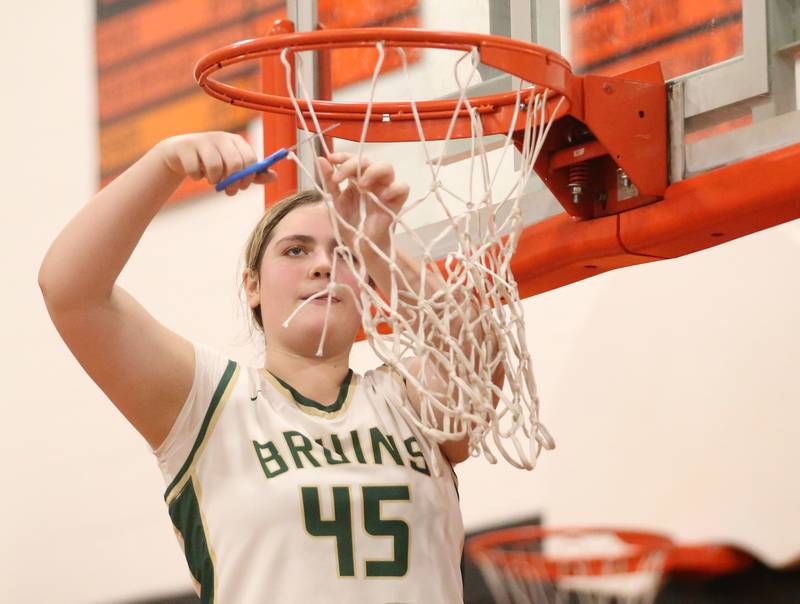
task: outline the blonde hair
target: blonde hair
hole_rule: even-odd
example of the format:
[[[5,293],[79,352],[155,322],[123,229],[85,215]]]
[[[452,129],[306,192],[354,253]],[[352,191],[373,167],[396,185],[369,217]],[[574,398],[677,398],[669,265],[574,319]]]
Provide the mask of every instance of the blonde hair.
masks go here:
[[[250,234],[245,250],[245,268],[252,270],[258,275],[261,264],[266,248],[271,240],[275,229],[282,219],[292,211],[300,207],[321,203],[323,199],[322,195],[316,190],[304,190],[285,198],[269,208]],[[260,305],[251,309],[252,316],[259,328],[263,330],[261,310]]]

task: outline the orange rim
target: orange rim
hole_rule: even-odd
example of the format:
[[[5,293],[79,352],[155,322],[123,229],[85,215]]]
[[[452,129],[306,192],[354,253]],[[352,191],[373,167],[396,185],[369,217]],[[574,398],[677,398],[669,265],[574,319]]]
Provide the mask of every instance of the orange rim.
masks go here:
[[[233,105],[274,113],[295,114],[295,107],[290,97],[271,90],[260,92],[242,89],[222,82],[212,76],[222,68],[242,62],[279,54],[285,49],[295,52],[367,46],[382,42],[386,48],[413,47],[466,51],[476,48],[482,62],[552,91],[548,105],[553,111],[554,101],[564,97],[557,117],[570,112],[573,116],[582,104],[580,77],[573,74],[569,64],[562,56],[544,47],[501,36],[404,28],[364,28],[360,29],[326,29],[307,32],[273,35],[232,44],[211,52],[199,60],[195,68],[195,80],[211,96]],[[417,135],[411,101],[366,103],[315,100],[311,102],[314,115],[323,123],[344,122],[335,135],[342,138],[352,138],[347,122],[360,124],[368,113],[377,130],[366,140],[370,141],[417,140]],[[515,91],[470,98],[470,103],[482,114],[485,134],[508,132],[518,96]],[[420,101],[413,104],[422,122],[428,126],[433,122],[449,123],[458,104],[458,99]],[[451,136],[455,138],[470,136],[469,113],[464,109],[459,114]],[[426,136],[431,139],[446,138],[446,128],[426,128]],[[296,99],[301,111],[308,118],[311,114],[306,101]],[[397,127],[406,122],[414,131]],[[524,126],[524,116],[518,116],[520,128]],[[528,89],[520,98],[527,101]],[[390,124],[392,128],[381,128],[384,123]]]

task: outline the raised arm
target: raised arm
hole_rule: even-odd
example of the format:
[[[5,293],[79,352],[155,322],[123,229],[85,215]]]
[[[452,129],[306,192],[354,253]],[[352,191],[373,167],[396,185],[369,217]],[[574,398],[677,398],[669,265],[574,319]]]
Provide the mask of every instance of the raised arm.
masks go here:
[[[214,183],[257,160],[252,147],[239,136],[222,131],[178,136],[163,140],[86,204],[54,240],[40,267],[39,282],[47,308],[59,333],[83,368],[152,447],[157,447],[165,438],[190,390],[194,373],[194,353],[191,343],[158,323],[132,296],[116,284],[116,280],[152,219],[186,176]],[[273,173],[264,173],[232,185],[225,192],[231,195],[255,182],[266,182],[275,178]]]

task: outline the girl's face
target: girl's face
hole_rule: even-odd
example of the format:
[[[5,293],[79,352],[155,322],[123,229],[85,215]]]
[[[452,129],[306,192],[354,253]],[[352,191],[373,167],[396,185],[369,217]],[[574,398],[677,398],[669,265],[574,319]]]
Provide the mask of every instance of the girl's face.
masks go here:
[[[350,348],[361,324],[353,293],[357,296],[359,292],[357,280],[341,258],[336,261],[336,287],[329,302],[326,294],[307,303],[292,319],[286,328],[282,325],[307,298],[326,289],[331,282],[336,244],[327,207],[322,203],[298,207],[285,216],[273,231],[271,239],[264,252],[257,284],[251,279],[246,280],[248,304],[253,308],[260,303],[264,332],[268,342],[285,347],[301,355],[315,354],[319,345],[327,312],[328,316],[327,335],[322,355],[327,356]]]

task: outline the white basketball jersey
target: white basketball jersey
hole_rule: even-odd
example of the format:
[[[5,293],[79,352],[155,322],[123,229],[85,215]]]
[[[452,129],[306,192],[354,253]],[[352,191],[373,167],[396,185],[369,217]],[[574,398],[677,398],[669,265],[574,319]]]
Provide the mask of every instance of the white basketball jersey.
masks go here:
[[[462,603],[461,559],[463,532],[454,474],[437,447],[426,440],[389,401],[406,393],[402,381],[385,366],[361,377],[350,372],[335,403],[326,406],[309,399],[265,370],[243,367],[203,345],[195,345],[196,367],[193,388],[166,440],[155,452],[168,487],[164,496],[199,596],[205,603],[241,604],[329,602],[376,603]],[[435,455],[444,471],[438,477],[432,470]]]

